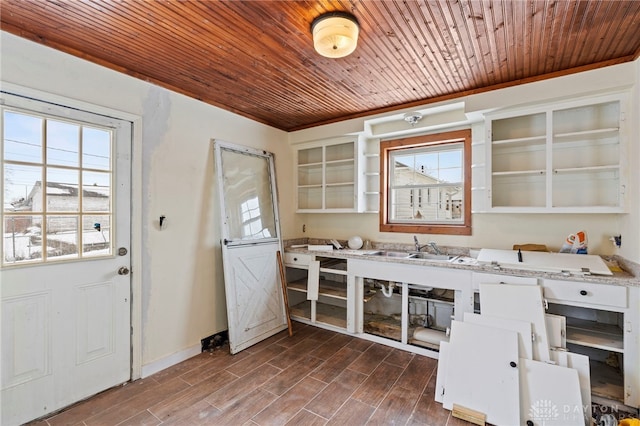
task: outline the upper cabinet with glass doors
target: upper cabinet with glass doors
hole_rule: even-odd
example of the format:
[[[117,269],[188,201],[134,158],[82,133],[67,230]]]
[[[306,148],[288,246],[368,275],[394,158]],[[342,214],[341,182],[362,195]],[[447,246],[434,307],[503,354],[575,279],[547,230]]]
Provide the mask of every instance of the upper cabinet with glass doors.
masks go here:
[[[303,145],[297,148],[297,212],[355,212],[358,208],[356,192],[357,188],[357,137],[351,138],[339,138],[328,141],[317,142]]]
[[[490,210],[496,212],[550,212],[619,213],[624,212],[625,180],[624,163],[624,97],[620,94],[591,99],[490,115],[486,120],[488,146],[487,155]]]

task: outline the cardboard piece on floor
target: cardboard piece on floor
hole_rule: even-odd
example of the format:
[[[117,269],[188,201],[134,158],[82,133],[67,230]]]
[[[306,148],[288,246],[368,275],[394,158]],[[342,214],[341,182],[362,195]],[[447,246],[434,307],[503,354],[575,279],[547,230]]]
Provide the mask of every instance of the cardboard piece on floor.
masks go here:
[[[445,377],[443,404],[444,408],[451,410],[454,404],[485,414],[487,423],[517,425],[520,419],[518,357],[518,332],[457,321],[452,322]]]
[[[481,315],[468,312],[464,312],[464,322],[468,322],[486,326],[499,328],[514,331],[518,333],[519,358],[533,359],[533,354],[531,334],[531,324],[527,322],[496,317],[488,315]]]
[[[542,287],[538,286],[503,284],[493,284],[479,283],[481,314],[531,323],[534,338],[533,343],[533,359],[547,362],[551,361],[547,334]]]
[[[529,360],[522,358],[520,362],[520,409],[521,415],[520,424],[527,424],[527,421],[532,421],[534,425],[584,426],[584,417],[578,372],[573,369],[534,360]]]

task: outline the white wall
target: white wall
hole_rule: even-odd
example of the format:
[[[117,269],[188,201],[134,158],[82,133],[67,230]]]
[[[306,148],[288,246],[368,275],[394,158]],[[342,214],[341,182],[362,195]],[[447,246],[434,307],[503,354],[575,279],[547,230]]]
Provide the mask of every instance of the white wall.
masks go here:
[[[455,99],[450,103],[465,101],[465,111],[473,114],[516,105],[549,102],[604,93],[608,91],[631,90],[632,98],[626,117],[629,133],[628,141],[627,200],[629,214],[496,214],[490,213],[472,214],[473,235],[469,236],[423,235],[418,238],[424,242],[434,240],[443,245],[510,249],[514,244],[529,243],[546,244],[551,250],[559,250],[567,235],[582,230],[586,230],[589,241],[589,252],[595,254],[617,254],[640,264],[640,172],[637,166],[640,162],[640,60],[590,71]],[[377,241],[411,244],[413,236],[409,234],[379,232],[378,214],[306,214],[301,216],[309,237],[346,239],[354,235]],[[293,145],[309,140],[324,139],[341,135],[345,132],[353,133],[366,131],[368,117],[304,130],[289,134],[289,140]],[[622,248],[617,250],[609,240],[611,235],[623,234]],[[376,121],[385,115],[378,115]]]
[[[2,51],[1,75],[2,81],[101,107],[121,111],[142,117],[141,147],[133,148],[141,157],[133,160],[141,164],[141,170],[134,171],[134,179],[141,189],[142,200],[134,200],[141,212],[141,228],[133,231],[141,234],[141,247],[132,247],[142,252],[140,265],[132,271],[141,275],[142,299],[142,365],[148,365],[200,345],[200,339],[227,328],[220,242],[218,204],[214,186],[213,160],[211,139],[215,138],[270,151],[275,154],[283,236],[287,238],[295,235],[297,217],[289,208],[294,202],[292,159],[286,133],[150,84],[59,52],[2,31],[0,40]],[[166,215],[166,226],[161,232],[157,225],[160,214]]]

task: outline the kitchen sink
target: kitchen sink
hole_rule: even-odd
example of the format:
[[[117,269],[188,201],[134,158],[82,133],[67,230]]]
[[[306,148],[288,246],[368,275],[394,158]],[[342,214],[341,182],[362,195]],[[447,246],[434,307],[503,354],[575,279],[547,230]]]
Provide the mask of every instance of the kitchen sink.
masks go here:
[[[375,251],[375,252],[366,253],[372,256],[376,256],[394,258],[401,258],[421,260],[437,261],[442,262],[447,262],[455,258],[457,256],[445,255],[440,255],[428,253],[418,252],[414,252],[386,251]]]
[[[403,252],[395,251],[375,251],[377,252],[372,252],[367,254],[374,256],[386,257],[403,258],[410,258],[412,255],[412,253]]]
[[[447,255],[443,255],[427,253],[417,252],[419,253],[411,253],[408,258],[425,260],[440,261],[449,261],[453,259],[458,256]]]

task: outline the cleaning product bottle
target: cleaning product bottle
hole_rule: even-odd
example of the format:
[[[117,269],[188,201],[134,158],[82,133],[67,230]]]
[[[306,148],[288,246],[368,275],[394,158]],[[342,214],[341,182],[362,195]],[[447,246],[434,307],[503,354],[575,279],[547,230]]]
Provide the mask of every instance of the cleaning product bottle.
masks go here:
[[[575,238],[573,246],[571,252],[579,254],[587,254],[587,235],[585,231],[580,231],[575,234]]]
[[[576,237],[576,235],[575,234],[571,234],[569,235],[568,235],[560,250],[560,253],[571,253],[573,248]]]

